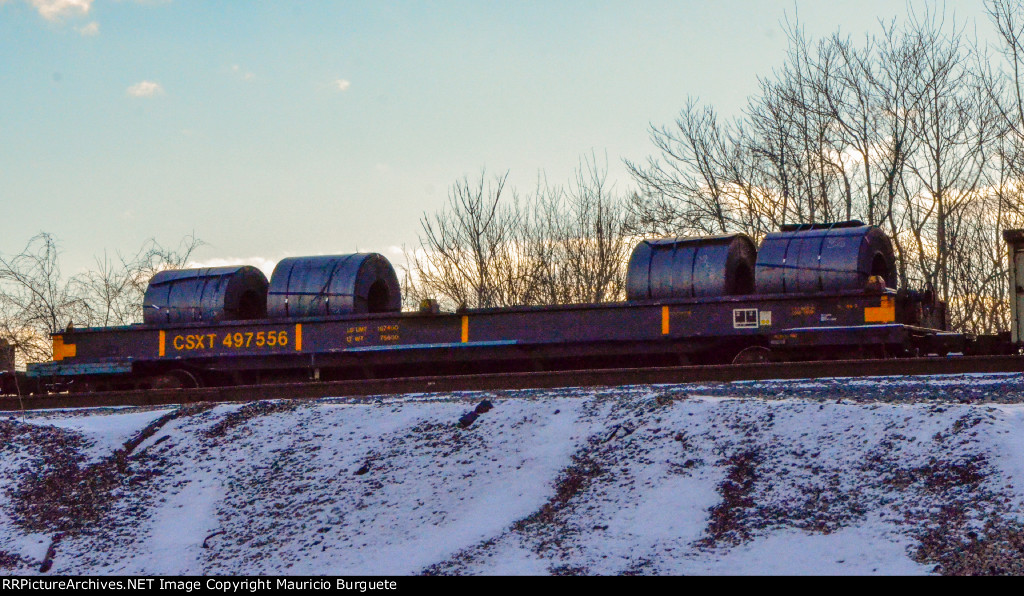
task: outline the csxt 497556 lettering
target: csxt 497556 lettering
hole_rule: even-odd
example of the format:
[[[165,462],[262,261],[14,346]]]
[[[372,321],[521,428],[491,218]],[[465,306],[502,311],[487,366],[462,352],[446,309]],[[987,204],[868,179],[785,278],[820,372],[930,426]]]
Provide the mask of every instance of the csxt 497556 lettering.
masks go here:
[[[429,300],[416,312],[401,312],[400,288],[393,266],[380,254],[287,258],[278,264],[269,281],[257,268],[245,266],[166,271],[154,276],[145,295],[143,324],[120,327],[71,329],[53,336],[53,361],[28,366],[26,382],[59,390],[86,391],[156,387],[177,387],[515,371],[608,368],[842,358],[880,358],[961,353],[975,345],[968,337],[947,331],[945,307],[930,291],[895,290],[895,261],[890,239],[878,228],[854,221],[834,224],[791,226],[767,235],[758,248],[746,234],[641,241],[634,251],[627,267],[627,301],[614,303],[495,308],[442,312]],[[1024,235],[1011,231],[1005,234],[1016,264],[1024,251]],[[1019,334],[989,343],[1004,351],[1016,350]],[[1020,295],[1024,262],[1014,266],[1013,296]]]

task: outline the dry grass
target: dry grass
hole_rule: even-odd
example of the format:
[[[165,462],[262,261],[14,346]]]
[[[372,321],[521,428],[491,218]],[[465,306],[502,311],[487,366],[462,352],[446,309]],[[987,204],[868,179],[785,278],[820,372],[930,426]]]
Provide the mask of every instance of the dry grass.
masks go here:
[[[205,436],[209,438],[221,438],[225,436],[232,430],[244,424],[254,418],[267,415],[291,411],[299,407],[303,402],[299,400],[282,400],[280,401],[262,401],[248,404],[236,411],[228,414],[219,422],[206,431]]]
[[[587,454],[578,454],[573,456],[571,465],[563,470],[556,481],[554,494],[539,510],[528,517],[514,523],[512,529],[516,531],[525,531],[531,526],[539,524],[549,524],[555,521],[556,514],[562,509],[579,493],[587,488],[594,478],[604,473],[600,466]]]
[[[20,484],[10,490],[15,523],[29,531],[75,535],[96,527],[125,492],[147,482],[160,473],[160,465],[156,459],[134,453],[138,446],[172,420],[206,411],[211,406],[200,404],[178,408],[152,422],[124,443],[122,447],[100,461],[88,462],[84,453],[85,441],[78,435],[64,430],[20,424],[14,430],[8,425],[0,425],[0,435],[31,432],[35,448],[44,447],[38,458],[33,458],[19,469]]]
[[[933,571],[946,575],[1024,575],[1024,524],[1018,521],[990,520],[980,532],[968,531],[957,516],[948,516],[919,535],[920,544],[913,555],[916,561],[923,563],[938,562]]]
[[[7,571],[14,570],[27,564],[28,562],[24,560],[21,556],[6,551],[0,550],[0,570]]]
[[[756,506],[753,497],[754,486],[758,478],[758,468],[761,462],[760,454],[756,451],[750,450],[735,454],[726,459],[725,463],[728,467],[727,478],[717,487],[722,499],[720,503],[711,508],[709,522],[705,532],[706,536],[697,543],[700,547],[712,547],[719,544],[735,545],[749,540],[751,536],[750,529],[745,522],[748,512]]]

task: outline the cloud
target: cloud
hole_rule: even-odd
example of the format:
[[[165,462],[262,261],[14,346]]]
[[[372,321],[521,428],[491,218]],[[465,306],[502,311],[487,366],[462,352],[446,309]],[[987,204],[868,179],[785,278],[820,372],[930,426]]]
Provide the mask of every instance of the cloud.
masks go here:
[[[351,86],[351,82],[345,79],[338,79],[332,83],[332,87],[339,91],[343,92],[348,90]]]
[[[164,93],[163,87],[158,83],[151,81],[143,81],[130,86],[127,90],[127,94],[130,96],[139,98],[156,96]]]
[[[94,0],[29,0],[30,4],[35,8],[44,19],[51,21],[56,21],[69,16],[85,16],[90,12],[92,4]]]
[[[83,36],[94,36],[99,34],[99,24],[94,21],[83,26],[74,28]]]
[[[255,75],[253,73],[243,70],[238,64],[232,65],[231,69],[234,74],[244,81],[251,81],[255,79]]]

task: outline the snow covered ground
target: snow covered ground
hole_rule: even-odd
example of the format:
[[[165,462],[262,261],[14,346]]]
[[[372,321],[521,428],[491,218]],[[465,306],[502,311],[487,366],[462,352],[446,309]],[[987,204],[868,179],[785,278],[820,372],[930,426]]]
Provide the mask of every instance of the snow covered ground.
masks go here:
[[[916,379],[852,379],[395,396],[364,400],[329,400],[39,413],[0,419],[0,572],[18,574],[247,574],[892,574],[1024,572],[1024,375],[975,375]],[[494,406],[465,429],[457,421],[486,398]]]

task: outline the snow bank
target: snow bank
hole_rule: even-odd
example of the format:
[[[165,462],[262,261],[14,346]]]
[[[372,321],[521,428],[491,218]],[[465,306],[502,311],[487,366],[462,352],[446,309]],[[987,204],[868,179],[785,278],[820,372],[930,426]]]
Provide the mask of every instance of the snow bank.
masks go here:
[[[12,573],[71,574],[875,574],[1019,572],[1024,478],[1024,406],[1006,397],[1024,386],[1022,375],[977,376],[967,386],[992,397],[963,400],[963,379],[796,382],[397,396],[364,401],[319,400],[138,410],[45,413],[0,421],[0,569]],[[495,405],[466,429],[458,425],[459,418],[486,398]],[[851,401],[850,395],[898,395],[901,390],[911,398]]]

